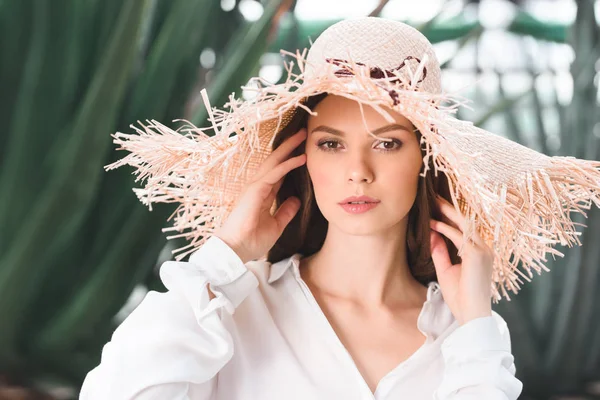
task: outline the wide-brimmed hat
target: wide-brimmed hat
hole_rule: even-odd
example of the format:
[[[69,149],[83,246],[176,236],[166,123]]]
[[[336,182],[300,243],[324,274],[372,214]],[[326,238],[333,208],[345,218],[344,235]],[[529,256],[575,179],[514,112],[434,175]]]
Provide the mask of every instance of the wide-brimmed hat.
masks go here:
[[[465,217],[464,244],[477,231],[494,253],[493,300],[509,299],[508,290],[517,293],[524,279],[529,281],[535,271],[541,274],[548,253],[563,256],[553,245],[581,245],[569,212],[590,209],[592,201],[600,208],[600,162],[567,157],[550,157],[456,118],[457,108],[466,102],[460,96],[443,92],[441,85],[441,70],[432,45],[419,31],[401,22],[372,17],[341,21],[331,26],[318,37],[308,51],[281,52],[292,59],[286,66],[287,80],[280,84],[271,84],[259,78],[253,80],[258,84],[255,97],[248,101],[231,97],[224,110],[211,109],[205,90],[202,95],[209,114],[210,127],[201,130],[188,122],[176,131],[154,120],[134,126],[135,134],[115,133],[113,141],[130,154],[105,168],[109,169],[128,164],[136,168],[137,181],[145,181],[145,187],[133,189],[140,200],[149,207],[156,202],[180,203],[173,216],[173,226],[163,230],[178,232],[168,238],[184,237],[190,241],[188,245],[176,251],[178,260],[195,250],[225,221],[238,199],[244,186],[271,151],[274,137],[288,124],[300,107],[312,113],[304,104],[307,99],[321,93],[340,95],[372,107],[388,120],[394,122],[386,109],[392,109],[410,120],[420,133],[425,156],[423,174],[443,172],[447,178],[451,200]]]

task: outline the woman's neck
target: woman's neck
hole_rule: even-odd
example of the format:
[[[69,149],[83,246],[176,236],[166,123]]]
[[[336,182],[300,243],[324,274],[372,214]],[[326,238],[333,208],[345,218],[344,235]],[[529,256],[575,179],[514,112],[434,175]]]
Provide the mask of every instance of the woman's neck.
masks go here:
[[[421,307],[427,289],[412,276],[407,261],[405,236],[383,232],[378,235],[359,236],[346,234],[330,227],[323,246],[317,253],[301,259],[300,272],[303,279],[312,287],[329,297],[355,302],[368,307],[385,308]]]

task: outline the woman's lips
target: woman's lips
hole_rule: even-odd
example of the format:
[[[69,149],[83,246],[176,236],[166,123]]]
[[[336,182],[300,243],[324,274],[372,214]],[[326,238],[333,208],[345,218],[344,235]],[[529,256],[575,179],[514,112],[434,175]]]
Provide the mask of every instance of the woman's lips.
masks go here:
[[[352,204],[351,203],[341,204],[342,208],[349,213],[354,214],[358,214],[366,212],[376,207],[379,203],[380,202],[370,202],[372,203]]]

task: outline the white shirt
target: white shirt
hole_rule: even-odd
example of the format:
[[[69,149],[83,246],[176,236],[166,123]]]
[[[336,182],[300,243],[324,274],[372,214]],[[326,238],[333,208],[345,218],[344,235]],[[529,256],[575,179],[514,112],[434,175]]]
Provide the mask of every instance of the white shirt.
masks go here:
[[[300,253],[273,264],[262,259],[244,264],[234,251],[214,235],[185,262],[168,261],[161,265],[160,276],[168,292],[149,292],[141,303],[115,331],[110,342],[103,346],[101,364],[87,374],[79,398],[85,400],[153,399],[168,400],[337,400],[396,400],[400,399],[509,400],[517,399],[522,390],[522,384],[516,377],[509,332],[503,318],[494,311],[492,316],[475,319],[459,326],[444,301],[437,281],[430,283],[418,321],[418,328],[426,337],[425,342],[415,353],[384,376],[373,394],[298,272]],[[206,287],[208,283],[216,297],[210,301]]]

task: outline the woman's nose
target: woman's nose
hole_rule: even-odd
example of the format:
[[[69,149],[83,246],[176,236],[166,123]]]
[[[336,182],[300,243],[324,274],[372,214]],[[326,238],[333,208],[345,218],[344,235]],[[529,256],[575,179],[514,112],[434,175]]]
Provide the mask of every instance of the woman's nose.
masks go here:
[[[368,157],[363,154],[356,154],[348,156],[350,157],[346,165],[346,170],[347,178],[348,182],[357,183],[361,182],[364,183],[368,183],[372,182],[374,177],[373,170],[368,159]]]

